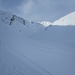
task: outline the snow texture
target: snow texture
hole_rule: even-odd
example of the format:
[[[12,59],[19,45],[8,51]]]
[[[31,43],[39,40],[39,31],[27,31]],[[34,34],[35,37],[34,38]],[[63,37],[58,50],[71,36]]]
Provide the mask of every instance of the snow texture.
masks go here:
[[[5,11],[0,11],[0,75],[75,75],[75,26],[50,26],[46,27],[38,23],[34,22],[30,22],[22,18],[18,17],[15,15],[11,13],[3,12]]]

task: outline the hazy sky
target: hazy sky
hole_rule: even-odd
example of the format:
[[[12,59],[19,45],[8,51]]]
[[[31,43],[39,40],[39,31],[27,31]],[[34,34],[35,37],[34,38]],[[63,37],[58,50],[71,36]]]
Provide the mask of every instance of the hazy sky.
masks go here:
[[[56,20],[62,17],[67,14],[71,13],[71,12],[75,11],[75,0],[0,0],[0,9],[3,10],[4,10],[15,13],[15,14],[24,18],[28,20],[37,21],[51,21],[51,22]]]

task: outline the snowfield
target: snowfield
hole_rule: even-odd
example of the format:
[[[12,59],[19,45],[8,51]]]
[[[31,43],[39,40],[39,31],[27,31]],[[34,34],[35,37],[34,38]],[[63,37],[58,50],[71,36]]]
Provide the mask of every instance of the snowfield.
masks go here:
[[[18,18],[15,14],[14,17],[12,13],[8,13],[3,11],[0,11],[0,75],[75,75],[75,26],[54,26],[56,25],[52,26],[53,25],[46,27],[39,23],[34,22],[30,22],[19,17]]]

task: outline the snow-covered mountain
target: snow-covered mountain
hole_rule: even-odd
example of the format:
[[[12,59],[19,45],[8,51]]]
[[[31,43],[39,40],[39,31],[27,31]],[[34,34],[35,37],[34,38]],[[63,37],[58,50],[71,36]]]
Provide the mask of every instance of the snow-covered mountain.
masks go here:
[[[47,21],[43,21],[39,23],[43,25],[46,27],[52,24],[50,23],[52,22]]]
[[[32,41],[29,39],[28,38],[29,36],[34,34],[44,29],[45,27],[42,25],[38,23],[34,22],[30,22],[11,13],[6,12],[2,11],[0,11],[0,75],[51,75],[51,73],[50,73],[45,69],[39,65],[31,59],[26,56],[27,53],[28,55],[28,51],[32,53],[33,49],[32,51],[31,47],[33,45],[35,46],[33,41]],[[30,43],[31,45],[30,47]],[[24,51],[26,52],[23,52]],[[22,54],[23,53],[25,54]]]
[[[58,20],[56,20],[56,21],[51,24],[53,25],[57,25],[61,26],[62,24],[62,26],[71,25],[75,25],[75,12],[73,12],[63,17]]]
[[[75,75],[75,26],[50,26],[46,27],[40,24],[35,22],[31,22],[12,14],[13,13],[9,13],[2,11],[0,11],[0,75]],[[46,30],[44,29],[47,28]]]
[[[0,11],[0,24],[6,24],[6,25],[10,25],[11,26],[13,25],[13,27],[17,25],[17,28],[19,28],[18,30],[21,30],[22,29],[22,30],[26,28],[28,30],[28,29],[31,30],[31,31],[36,32],[36,31],[39,31],[45,28],[45,27],[41,24],[40,23],[37,23],[32,21],[27,21],[27,20],[25,20],[23,18],[21,18],[11,13],[5,12],[4,11]],[[20,28],[20,27],[22,27]],[[24,28],[22,29],[22,28]]]

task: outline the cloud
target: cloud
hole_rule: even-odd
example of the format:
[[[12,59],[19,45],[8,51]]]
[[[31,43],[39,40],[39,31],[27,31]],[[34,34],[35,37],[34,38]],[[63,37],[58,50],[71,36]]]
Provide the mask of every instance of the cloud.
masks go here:
[[[20,7],[19,5],[19,9],[22,14],[23,12],[23,17],[24,17],[29,20],[40,21],[47,20],[51,21],[49,20],[53,21],[69,13],[70,12],[74,11],[75,1],[73,0],[70,1],[70,0],[69,1],[67,0],[67,3],[65,3],[65,0],[28,0],[27,3],[25,2],[22,3]]]
[[[24,18],[28,20],[41,21],[45,20],[52,21],[53,21],[67,14],[73,12],[71,11],[75,11],[75,0],[65,0],[67,1],[63,0],[0,0],[0,9],[3,9],[8,11],[13,12],[18,15],[23,17]]]
[[[21,12],[25,14],[29,14],[33,9],[34,8],[34,4],[32,0],[28,0],[27,2],[24,1],[18,8]]]

